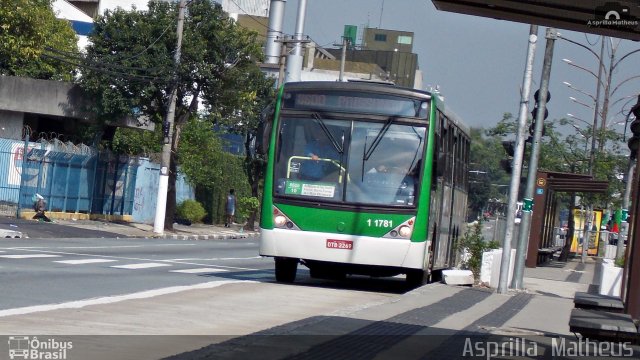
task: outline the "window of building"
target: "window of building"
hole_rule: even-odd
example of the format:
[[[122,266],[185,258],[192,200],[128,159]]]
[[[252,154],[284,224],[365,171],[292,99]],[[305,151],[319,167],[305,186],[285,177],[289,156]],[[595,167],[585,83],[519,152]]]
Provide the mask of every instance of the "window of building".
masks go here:
[[[375,34],[374,39],[376,41],[386,42],[387,40],[387,35],[385,34]]]
[[[410,36],[398,36],[397,41],[398,44],[405,44],[409,45],[412,44],[412,37]]]

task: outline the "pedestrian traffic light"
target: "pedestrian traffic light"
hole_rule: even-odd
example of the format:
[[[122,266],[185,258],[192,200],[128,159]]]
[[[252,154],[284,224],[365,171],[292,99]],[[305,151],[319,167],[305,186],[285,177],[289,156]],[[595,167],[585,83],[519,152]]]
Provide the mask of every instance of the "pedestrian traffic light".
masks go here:
[[[509,174],[511,174],[513,170],[513,165],[512,165],[515,152],[515,141],[510,140],[512,141],[502,141],[502,145],[507,155],[507,158],[501,160],[500,163],[500,167],[504,170]]]
[[[637,103],[632,107],[631,112],[635,116],[635,120],[630,124],[630,129],[632,133],[632,137],[628,140],[628,146],[631,152],[630,156],[633,159],[635,159],[638,152],[638,148],[640,147],[640,96],[639,94]]]
[[[534,94],[535,105],[531,112],[532,116],[532,122],[529,128],[529,133],[534,136],[535,130],[538,110],[539,106],[540,96],[540,90],[537,90]],[[545,110],[543,120],[546,120],[549,114],[548,109],[545,104]],[[550,101],[551,96],[549,90],[547,93],[546,104]],[[542,137],[546,135],[546,126],[543,125]]]

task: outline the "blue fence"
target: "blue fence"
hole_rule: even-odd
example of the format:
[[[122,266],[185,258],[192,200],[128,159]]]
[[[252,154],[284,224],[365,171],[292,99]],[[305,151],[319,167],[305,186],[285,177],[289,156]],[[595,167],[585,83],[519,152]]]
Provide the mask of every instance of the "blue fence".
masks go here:
[[[134,222],[153,223],[158,186],[159,166],[144,158],[124,156],[117,156],[109,152],[100,152],[83,144],[77,145],[55,139],[49,141],[42,139],[36,142],[28,142],[5,139],[0,139],[0,214],[8,216],[17,216],[19,209],[32,210],[33,198],[36,192],[46,198],[48,211],[113,215],[132,215]],[[194,197],[194,191],[186,182],[183,176],[179,176],[177,184],[177,202]],[[26,156],[22,155],[26,147]]]
[[[149,159],[141,158],[137,170],[132,213],[134,222],[143,223],[153,223],[155,218],[155,213],[159,179],[159,173],[160,165],[149,161]],[[187,183],[183,175],[179,174],[176,183],[176,199],[177,204],[186,199],[195,199],[195,194],[194,189]]]

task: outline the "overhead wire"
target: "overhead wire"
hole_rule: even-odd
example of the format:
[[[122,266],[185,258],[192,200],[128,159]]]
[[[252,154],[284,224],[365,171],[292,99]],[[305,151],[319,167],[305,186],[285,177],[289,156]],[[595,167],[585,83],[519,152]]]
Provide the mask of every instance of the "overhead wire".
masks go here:
[[[165,82],[169,83],[171,79],[171,77],[157,77],[141,75],[135,75],[135,74],[119,72],[110,70],[81,63],[75,62],[59,57],[43,53],[41,56],[65,63],[81,68],[84,68],[98,72],[126,78],[133,81],[144,82],[158,81]]]

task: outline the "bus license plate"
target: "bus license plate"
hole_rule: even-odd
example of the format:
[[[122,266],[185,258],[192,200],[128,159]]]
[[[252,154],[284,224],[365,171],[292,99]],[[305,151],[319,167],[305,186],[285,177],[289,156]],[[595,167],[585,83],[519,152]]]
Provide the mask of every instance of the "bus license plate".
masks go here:
[[[332,249],[339,249],[352,250],[353,248],[353,241],[345,240],[339,240],[327,239],[326,242],[326,247]]]

